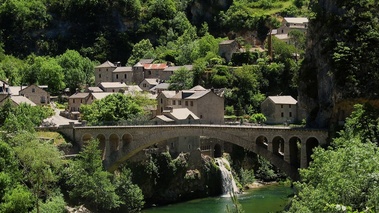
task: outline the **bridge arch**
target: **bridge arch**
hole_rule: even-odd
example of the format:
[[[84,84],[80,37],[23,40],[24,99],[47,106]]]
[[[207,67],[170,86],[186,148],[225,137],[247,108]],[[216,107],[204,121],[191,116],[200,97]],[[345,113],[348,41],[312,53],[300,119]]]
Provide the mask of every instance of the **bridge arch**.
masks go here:
[[[129,133],[125,133],[124,135],[123,133],[122,140],[122,150],[125,151],[127,150],[133,140],[133,138],[131,134]]]
[[[106,152],[106,137],[102,134],[98,134],[96,138],[99,142],[99,147],[98,147],[101,151],[101,155],[103,160],[107,157],[105,156]]]
[[[88,144],[91,139],[93,138],[92,135],[87,133],[88,134],[84,134],[82,137],[82,145],[81,143],[82,146]]]
[[[214,158],[221,157],[222,157],[222,149],[221,145],[217,143],[216,145],[215,143],[213,155]]]
[[[306,140],[306,147],[307,165],[305,166],[309,166],[309,162],[310,163],[312,159],[311,160],[311,156],[313,153],[313,149],[319,145],[319,141],[314,137],[311,137]]]
[[[115,152],[119,150],[119,137],[118,135],[113,133],[113,135],[112,133],[109,137],[110,153],[111,153]]]
[[[289,140],[289,161],[291,165],[298,167],[300,167],[301,151],[301,140],[299,137],[295,136],[296,137],[291,137]]]
[[[256,145],[259,146],[260,146],[267,149],[268,147],[268,139],[264,136],[260,135],[262,136],[256,137],[258,138],[254,141],[256,141]]]
[[[284,140],[281,136],[277,136],[273,138],[272,143],[273,150],[271,151],[275,154],[278,155],[283,158],[284,154]]]

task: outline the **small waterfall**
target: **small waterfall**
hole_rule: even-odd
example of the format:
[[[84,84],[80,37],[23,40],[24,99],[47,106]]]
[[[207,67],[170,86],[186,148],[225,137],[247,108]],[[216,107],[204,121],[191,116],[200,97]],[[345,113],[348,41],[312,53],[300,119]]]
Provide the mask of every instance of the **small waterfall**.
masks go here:
[[[233,192],[236,194],[240,193],[238,188],[231,172],[224,166],[227,165],[230,169],[230,165],[228,161],[224,158],[215,158],[216,163],[219,167],[221,172],[222,178],[222,187],[223,195],[230,195],[232,191]]]

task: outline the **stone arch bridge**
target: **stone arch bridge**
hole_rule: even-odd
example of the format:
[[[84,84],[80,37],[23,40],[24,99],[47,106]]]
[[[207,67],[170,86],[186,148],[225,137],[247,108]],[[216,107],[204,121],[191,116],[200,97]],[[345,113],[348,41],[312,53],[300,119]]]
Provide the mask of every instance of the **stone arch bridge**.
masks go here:
[[[201,125],[191,124],[189,125],[153,125],[131,126],[86,126],[76,127],[72,125],[64,127],[60,127],[59,131],[78,143],[82,147],[85,143],[94,138],[100,140],[100,146],[103,151],[103,162],[105,167],[110,171],[115,170],[120,164],[128,159],[138,152],[157,143],[176,137],[205,136],[222,140],[237,145],[262,156],[290,177],[296,181],[299,177],[298,168],[304,168],[308,166],[313,147],[326,144],[328,137],[328,133],[326,130],[285,127],[267,126],[241,126],[219,125]]]

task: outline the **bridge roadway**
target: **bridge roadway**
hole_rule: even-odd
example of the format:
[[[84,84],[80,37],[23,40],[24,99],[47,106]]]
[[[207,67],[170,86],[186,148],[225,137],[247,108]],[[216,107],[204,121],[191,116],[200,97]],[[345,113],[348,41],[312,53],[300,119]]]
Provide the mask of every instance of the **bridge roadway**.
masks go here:
[[[159,125],[121,126],[75,126],[72,122],[69,126],[60,126],[58,130],[70,138],[78,143],[81,147],[90,140],[97,138],[100,142],[100,146],[103,151],[103,161],[104,165],[109,171],[113,171],[122,163],[138,152],[160,142],[177,137],[202,136],[206,136],[210,138],[215,138],[235,144],[262,156],[290,177],[295,180],[299,178],[298,167],[304,168],[308,166],[313,147],[327,144],[328,134],[327,130],[270,126],[244,126],[197,124]]]

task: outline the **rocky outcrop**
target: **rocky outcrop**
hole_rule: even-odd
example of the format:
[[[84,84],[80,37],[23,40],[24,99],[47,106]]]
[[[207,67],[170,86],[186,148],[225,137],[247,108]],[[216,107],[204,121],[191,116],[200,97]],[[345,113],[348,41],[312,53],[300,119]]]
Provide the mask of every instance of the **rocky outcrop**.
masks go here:
[[[220,11],[225,11],[229,8],[233,1],[231,0],[194,0],[190,7],[189,12],[190,10],[190,19],[194,24],[198,25],[203,23],[204,22],[212,23],[214,21],[214,17],[218,15]]]
[[[299,74],[299,105],[301,109],[305,110],[305,114],[308,115],[307,122],[308,126],[313,127],[325,128],[329,127],[335,104],[342,95],[335,85],[335,77],[331,72],[331,57],[329,52],[325,52],[325,46],[328,39],[333,39],[329,27],[325,21],[329,18],[330,14],[334,14],[339,12],[334,0],[320,0],[318,3],[314,2],[315,6],[319,12],[315,18],[310,20],[309,28],[307,33],[308,39],[307,49],[305,58]]]
[[[214,160],[208,156],[201,155],[199,150],[198,152],[184,153],[179,154],[175,159],[171,159],[170,153],[166,152],[145,155],[145,159],[143,159],[142,155],[139,154],[138,161],[134,160],[128,163],[133,173],[133,182],[139,185],[144,195],[146,206],[157,205],[161,205],[189,200],[199,198],[213,196],[221,194],[222,187],[219,169],[214,163]]]

